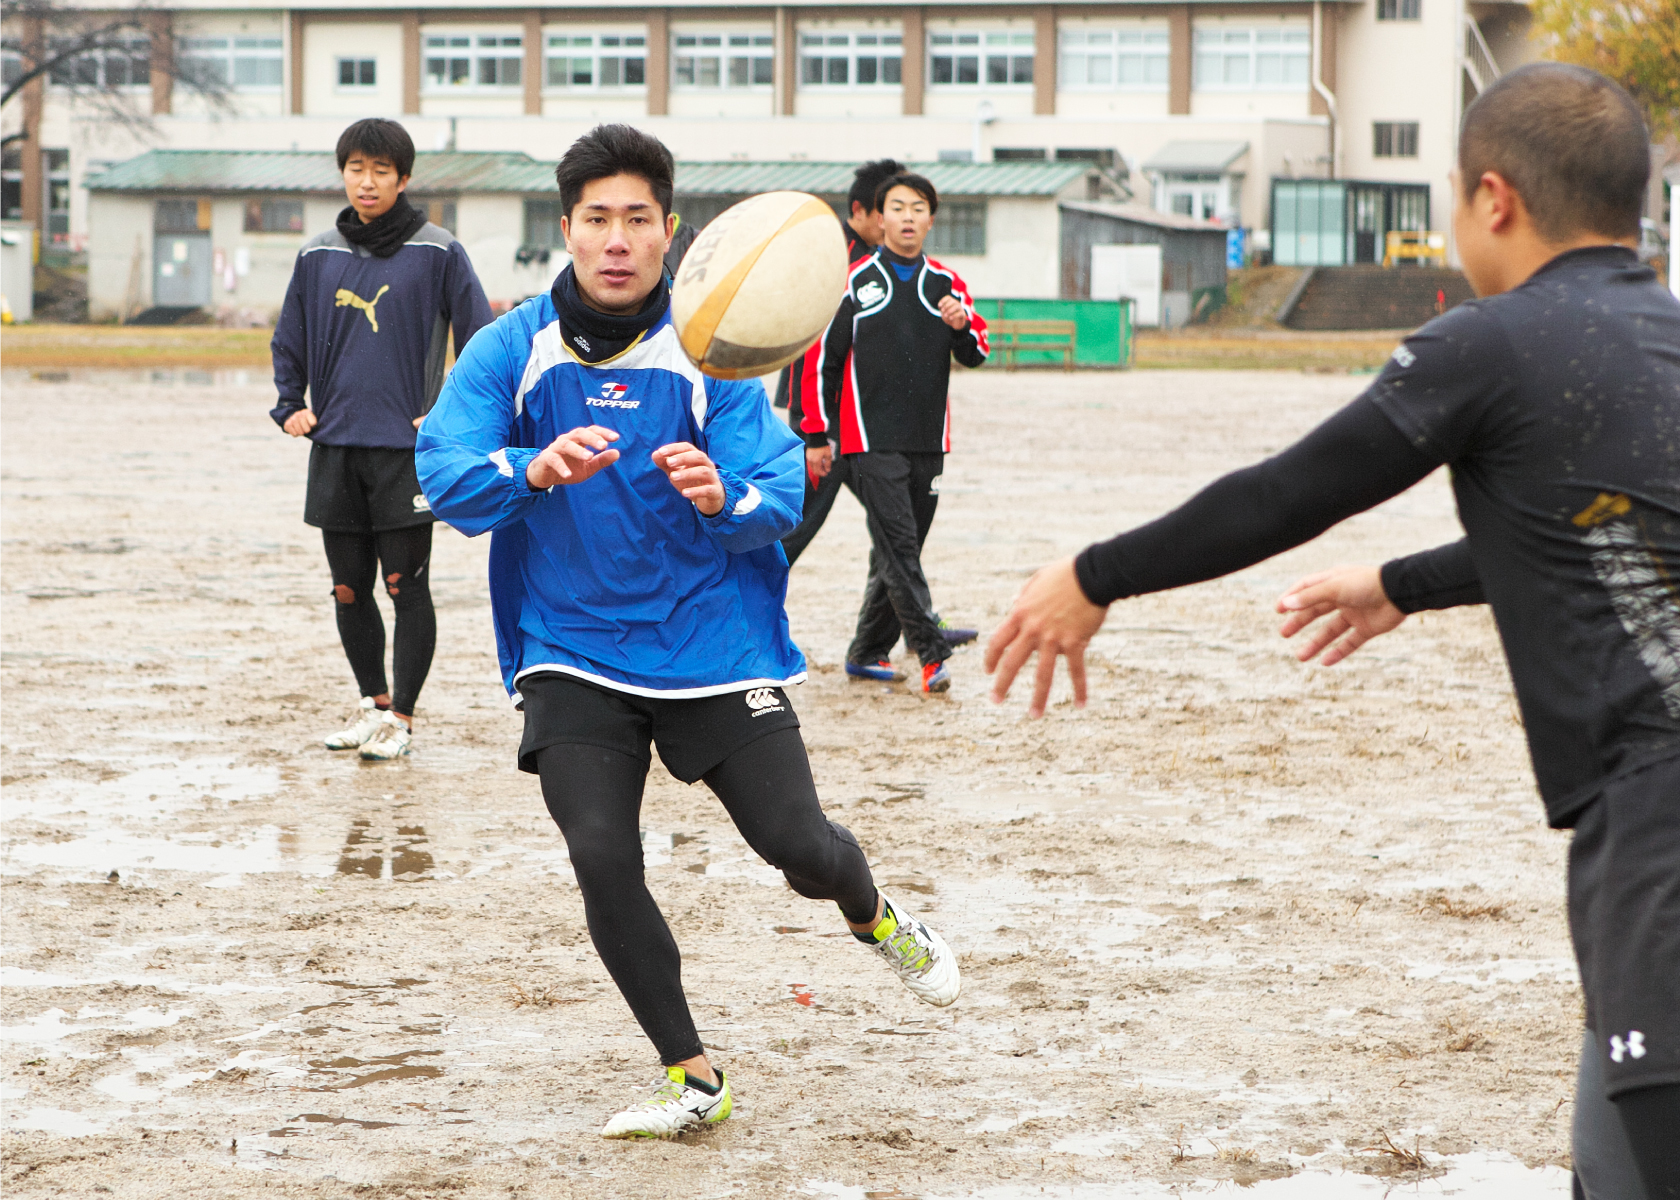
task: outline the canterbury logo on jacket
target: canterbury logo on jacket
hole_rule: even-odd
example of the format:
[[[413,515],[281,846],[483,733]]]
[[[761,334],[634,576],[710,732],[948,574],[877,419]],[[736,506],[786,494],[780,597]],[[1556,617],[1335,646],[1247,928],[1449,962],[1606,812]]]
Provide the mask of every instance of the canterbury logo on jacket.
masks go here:
[[[820,448],[838,425],[841,454],[872,451],[949,452],[949,378],[951,357],[967,367],[982,366],[990,350],[985,326],[965,285],[955,273],[931,258],[901,259],[883,246],[852,268],[845,295],[819,347],[823,405],[817,417],[808,408],[802,430],[809,445]],[[957,298],[968,318],[968,327],[958,332],[945,323],[939,312],[939,301],[948,294]]]
[[[624,352],[596,365],[583,363],[564,342],[552,297],[546,292],[504,315],[468,344],[419,434],[415,466],[433,513],[470,537],[492,530],[489,585],[504,684],[517,699],[517,681],[529,672],[556,671],[645,697],[684,698],[776,687],[804,680],[805,660],[792,641],[785,609],[787,565],[778,540],[800,521],[804,457],[797,437],[775,416],[759,380],[721,381],[703,377],[684,354],[667,314]],[[525,478],[529,462],[562,432],[597,423],[617,431],[618,461],[583,483],[533,492]],[[652,450],[673,442],[690,442],[712,457],[725,488],[724,507],[716,517],[704,517],[651,460]]]

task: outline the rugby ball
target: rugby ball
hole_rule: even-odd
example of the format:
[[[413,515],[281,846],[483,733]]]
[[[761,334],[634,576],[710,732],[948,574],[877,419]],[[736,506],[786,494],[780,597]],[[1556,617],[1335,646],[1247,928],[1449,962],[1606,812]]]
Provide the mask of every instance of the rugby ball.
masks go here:
[[[769,374],[788,364],[821,336],[833,316],[844,291],[848,266],[844,240],[834,208],[813,195],[792,191],[775,191],[751,197],[722,212],[701,231],[679,265],[671,301],[673,323],[685,352],[704,374],[721,379],[738,379]]]

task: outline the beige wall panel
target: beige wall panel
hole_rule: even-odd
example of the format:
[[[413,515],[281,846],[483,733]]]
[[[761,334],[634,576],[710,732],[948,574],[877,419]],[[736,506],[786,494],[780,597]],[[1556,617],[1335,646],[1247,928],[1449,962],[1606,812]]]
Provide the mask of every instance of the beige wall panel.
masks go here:
[[[307,57],[304,67],[306,112],[311,115],[338,115],[352,120],[372,116],[396,117],[402,114],[403,88],[403,34],[401,22],[395,20],[375,23],[313,23],[307,33]],[[377,84],[372,88],[341,88],[338,83],[338,61],[342,58],[365,59],[375,59]]]
[[[690,91],[672,89],[670,97],[670,116],[676,118],[699,119],[730,119],[750,117],[770,117],[774,98],[769,90],[742,92],[694,90]]]
[[[551,92],[544,96],[542,115],[548,119],[590,121],[621,121],[638,123],[647,115],[645,95],[618,95],[607,93],[577,93]]]
[[[1191,112],[1194,117],[1223,119],[1304,118],[1310,116],[1309,94],[1304,90],[1299,92],[1282,93],[1268,92],[1193,92],[1191,100]],[[1199,136],[1187,132],[1186,137]]]
[[[1126,120],[1167,118],[1168,93],[1064,91],[1057,93],[1057,116],[1068,119],[1096,120],[1110,118]]]
[[[943,89],[933,88],[926,93],[924,106],[927,117],[972,121],[981,100],[990,101],[999,118],[1033,117],[1033,94],[1031,90],[994,90],[962,88]],[[990,141],[989,132],[982,139]]]
[[[797,94],[797,112],[800,117],[819,118],[851,118],[890,121],[898,117],[902,109],[902,92],[895,87],[868,90],[846,91],[805,90]]]
[[[127,316],[124,311],[137,243],[140,248],[140,305],[147,308],[151,302],[152,242],[153,209],[152,200],[108,194],[91,195],[88,206],[90,223],[98,228],[100,237],[89,245],[88,268],[88,298],[90,319],[98,322]]]

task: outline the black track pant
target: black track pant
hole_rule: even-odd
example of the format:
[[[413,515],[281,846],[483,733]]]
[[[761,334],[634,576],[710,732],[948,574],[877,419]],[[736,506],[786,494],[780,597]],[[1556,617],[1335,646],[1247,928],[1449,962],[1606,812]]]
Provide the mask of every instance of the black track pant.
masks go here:
[[[835,455],[830,471],[813,486],[809,472],[806,473],[801,523],[780,541],[790,567],[794,564],[823,526],[841,489],[849,475],[845,458]]]
[[[560,744],[539,751],[538,769],[545,802],[564,836],[583,900],[591,939],[631,1010],[667,1066],[701,1055],[703,1049],[682,989],[680,955],[669,928],[645,885],[639,819],[648,762],[618,751],[592,745]],[[765,861],[782,870],[790,887],[806,898],[835,900],[848,920],[861,925],[875,916],[876,892],[867,861],[853,834],[823,816],[799,730],[783,729],[747,744],[703,776],[746,841]]]
[[[920,557],[938,505],[937,483],[943,469],[943,453],[869,452],[847,456],[851,486],[866,510],[872,543],[869,565],[869,578],[855,636],[847,654],[850,662],[874,662],[889,657],[900,633],[923,665],[944,661],[953,652],[940,631]]]
[[[390,707],[399,714],[412,715],[433,658],[436,639],[436,617],[429,589],[429,564],[433,526],[427,523],[371,534],[346,533],[323,530],[323,541],[333,581],[338,631],[362,695],[375,696],[388,692],[384,662],[385,626],[373,594],[376,580],[381,575],[395,612],[392,664],[395,684]]]

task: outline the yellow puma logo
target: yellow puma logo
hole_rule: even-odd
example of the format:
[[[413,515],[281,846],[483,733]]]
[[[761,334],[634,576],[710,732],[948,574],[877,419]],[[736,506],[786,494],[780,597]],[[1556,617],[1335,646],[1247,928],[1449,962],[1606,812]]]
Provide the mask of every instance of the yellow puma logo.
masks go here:
[[[389,290],[389,285],[382,285],[371,301],[363,299],[348,289],[342,287],[336,291],[336,307],[343,307],[347,306],[362,310],[366,315],[374,333],[378,333],[379,327],[375,312],[375,307],[385,292]]]

